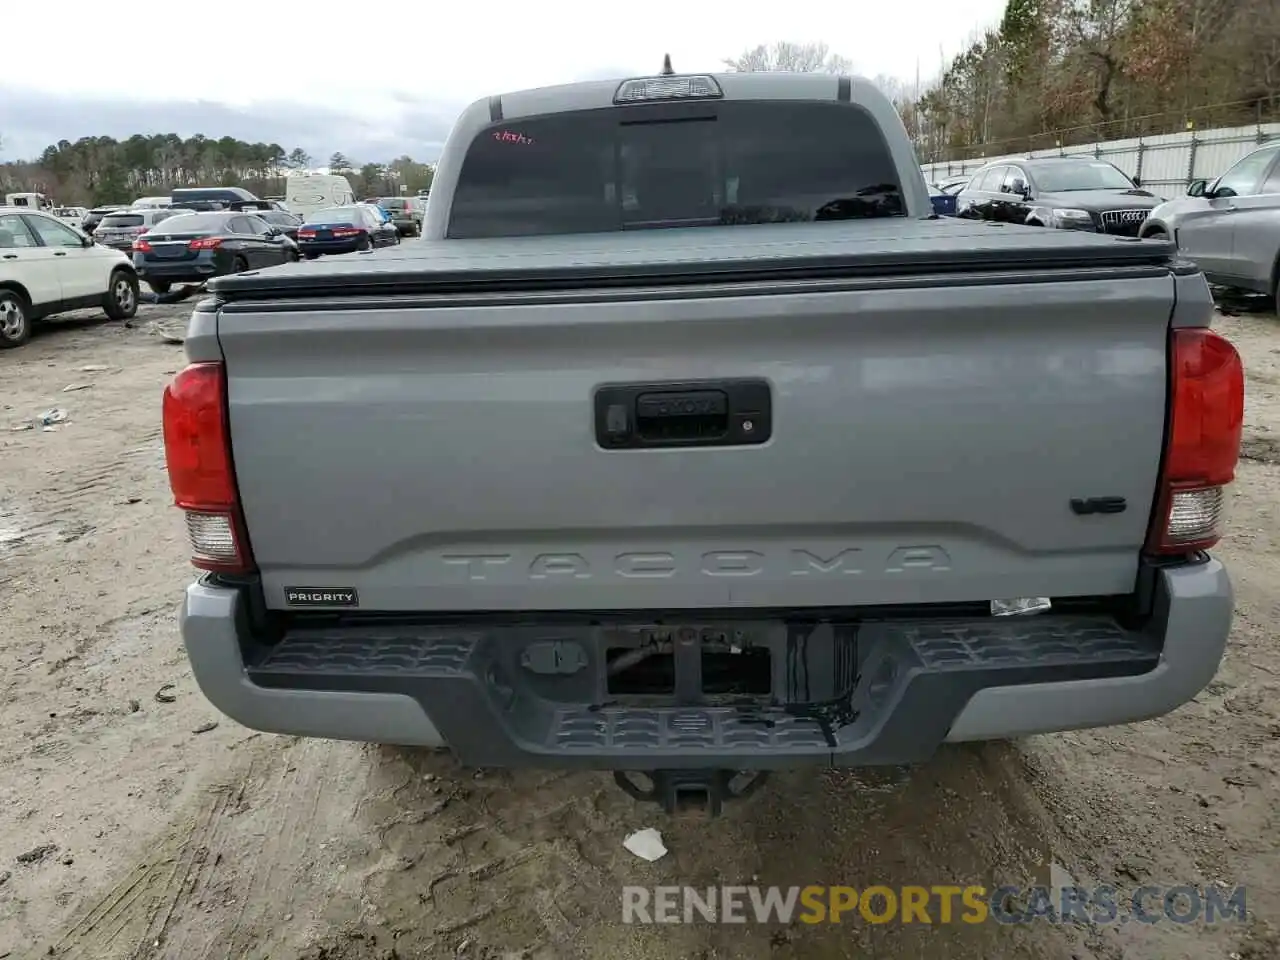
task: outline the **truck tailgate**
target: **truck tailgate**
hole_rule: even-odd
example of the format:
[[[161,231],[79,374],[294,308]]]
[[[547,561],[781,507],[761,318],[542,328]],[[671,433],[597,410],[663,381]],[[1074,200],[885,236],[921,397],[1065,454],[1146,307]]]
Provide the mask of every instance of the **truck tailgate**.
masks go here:
[[[626,297],[532,295],[525,301],[328,305],[232,303],[219,313],[218,336],[227,366],[233,452],[251,545],[270,607],[285,608],[288,588],[355,592],[361,609],[386,611],[567,610],[755,606],[832,606],[1129,593],[1133,587],[1160,463],[1167,388],[1166,341],[1175,285],[1170,275],[1148,274],[1054,283],[1004,277],[986,283],[874,285],[836,290],[787,283],[770,291],[632,292]],[[596,390],[610,384],[738,381],[746,378],[767,385],[772,434],[753,445],[607,449],[597,441]],[[1078,514],[1071,501],[1121,497],[1122,511]]]

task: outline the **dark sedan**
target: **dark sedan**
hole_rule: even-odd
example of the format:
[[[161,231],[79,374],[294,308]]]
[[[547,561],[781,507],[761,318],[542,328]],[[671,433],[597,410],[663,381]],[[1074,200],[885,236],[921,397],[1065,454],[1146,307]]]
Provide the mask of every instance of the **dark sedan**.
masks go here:
[[[213,277],[294,261],[299,258],[297,246],[276,227],[253,215],[233,212],[209,212],[175,216],[164,221],[137,239],[133,245],[133,261],[136,272],[158,295],[168,292],[172,285],[201,283]]]
[[[303,222],[301,218],[287,212],[276,210],[266,210],[255,212],[257,216],[278,229],[296,243],[298,230]]]
[[[112,213],[129,209],[124,205],[103,205],[92,209],[86,214],[81,223],[81,230],[88,235],[92,235],[103,218]]]
[[[399,244],[399,232],[393,223],[381,221],[371,207],[364,205],[352,205],[323,209],[307,214],[297,234],[299,250],[309,259],[324,254],[339,254]]]

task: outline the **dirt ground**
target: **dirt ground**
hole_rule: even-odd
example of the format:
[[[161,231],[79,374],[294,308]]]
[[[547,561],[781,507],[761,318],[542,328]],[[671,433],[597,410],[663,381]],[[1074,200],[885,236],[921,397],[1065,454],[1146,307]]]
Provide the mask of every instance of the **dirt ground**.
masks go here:
[[[626,799],[604,776],[464,770],[441,755],[252,734],[216,712],[193,685],[179,641],[174,610],[189,576],[179,515],[168,504],[158,417],[160,389],[182,362],[181,348],[156,335],[156,320],[183,325],[191,306],[145,307],[131,328],[87,318],[54,326],[0,358],[0,957],[353,960],[424,957],[638,958],[1010,957],[1262,960],[1280,956],[1280,779],[1280,650],[1275,629],[1280,603],[1280,321],[1265,314],[1220,317],[1218,326],[1241,347],[1249,372],[1245,459],[1240,466],[1229,537],[1221,547],[1237,589],[1237,620],[1226,662],[1207,691],[1172,716],[1129,727],[946,750],[911,771],[782,775],[718,821],[672,820]],[[1246,885],[1249,924],[1084,926],[1033,925],[643,926],[620,923],[622,884],[999,884],[1041,881],[1052,860],[1082,884]],[[650,865],[622,849],[624,836],[646,825],[660,828],[671,853]],[[54,406],[67,412],[66,422],[22,428]]]

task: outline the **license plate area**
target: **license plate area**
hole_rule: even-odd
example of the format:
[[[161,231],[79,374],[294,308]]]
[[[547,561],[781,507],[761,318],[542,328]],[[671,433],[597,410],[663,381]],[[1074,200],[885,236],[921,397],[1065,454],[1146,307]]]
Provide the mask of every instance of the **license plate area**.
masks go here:
[[[635,628],[629,635],[612,639],[633,642],[605,648],[605,693],[611,697],[678,697],[683,700],[714,701],[719,698],[770,697],[773,692],[772,654],[769,648],[747,630],[737,627],[682,627]]]
[[[588,624],[518,628],[498,649],[506,666],[504,684],[527,690],[545,701],[660,709],[665,707],[803,705],[826,703],[849,696],[856,684],[859,667],[858,625],[852,623],[735,617],[659,621],[627,619],[623,617]]]

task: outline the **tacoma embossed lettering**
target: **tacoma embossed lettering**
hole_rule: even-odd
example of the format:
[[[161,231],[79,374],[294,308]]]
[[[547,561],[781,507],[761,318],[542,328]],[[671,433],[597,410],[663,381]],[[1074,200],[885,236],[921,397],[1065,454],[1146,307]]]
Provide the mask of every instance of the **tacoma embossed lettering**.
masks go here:
[[[795,577],[830,577],[866,575],[867,549],[859,547],[813,549],[807,548],[780,549],[767,552],[752,549],[707,551],[689,555],[666,551],[627,551],[611,557],[606,572],[624,579],[664,579],[690,572],[717,578],[760,576],[770,570]],[[545,552],[534,555],[525,567],[528,578],[535,581],[583,580],[601,575],[603,563],[576,552]],[[879,568],[882,573],[901,574],[916,571],[950,571],[951,556],[939,545],[908,545],[890,549]],[[486,581],[503,576],[503,571],[517,569],[514,553],[443,554],[440,562],[457,570],[468,581]]]

